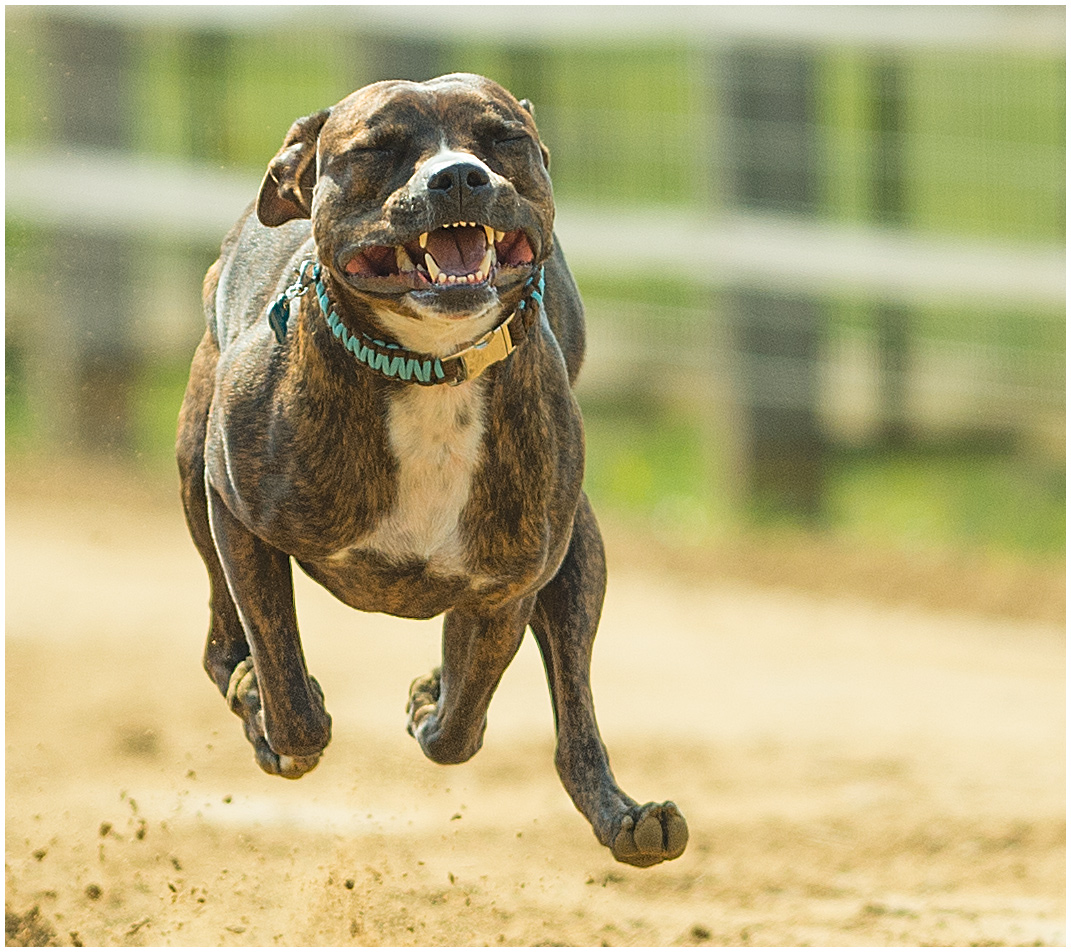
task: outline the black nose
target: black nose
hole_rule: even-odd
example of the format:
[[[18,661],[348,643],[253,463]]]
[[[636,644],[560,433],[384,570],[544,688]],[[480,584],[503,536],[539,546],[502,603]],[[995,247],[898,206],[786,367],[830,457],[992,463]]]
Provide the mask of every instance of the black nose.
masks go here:
[[[475,164],[464,162],[457,162],[435,172],[427,182],[427,189],[444,193],[452,193],[476,192],[491,185],[490,178],[486,170]]]

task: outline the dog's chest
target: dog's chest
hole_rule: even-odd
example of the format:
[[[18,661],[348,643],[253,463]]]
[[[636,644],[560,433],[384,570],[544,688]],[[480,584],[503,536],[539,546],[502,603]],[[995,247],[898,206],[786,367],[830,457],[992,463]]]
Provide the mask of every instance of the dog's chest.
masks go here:
[[[482,384],[476,382],[455,387],[409,387],[396,394],[388,409],[388,436],[390,449],[398,463],[394,501],[387,514],[371,532],[339,556],[343,557],[351,551],[373,552],[395,562],[422,561],[436,574],[453,575],[465,573],[464,547],[460,529],[460,517],[467,502],[484,443],[484,397]]]

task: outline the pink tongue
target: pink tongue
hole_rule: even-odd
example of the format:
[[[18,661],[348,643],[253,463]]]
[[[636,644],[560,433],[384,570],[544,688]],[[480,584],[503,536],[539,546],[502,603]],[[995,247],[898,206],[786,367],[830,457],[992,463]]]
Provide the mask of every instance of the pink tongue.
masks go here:
[[[441,271],[453,275],[464,275],[474,273],[479,267],[486,252],[486,235],[483,228],[459,227],[457,228],[441,228],[429,234],[426,251],[432,255]]]

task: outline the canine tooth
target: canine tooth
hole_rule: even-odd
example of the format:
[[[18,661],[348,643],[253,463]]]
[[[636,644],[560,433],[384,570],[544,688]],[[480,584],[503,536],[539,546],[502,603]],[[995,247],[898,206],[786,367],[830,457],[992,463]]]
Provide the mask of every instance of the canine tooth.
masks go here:
[[[396,247],[396,260],[399,272],[407,272],[415,270],[415,266],[405,248],[400,245]]]
[[[493,243],[495,234],[495,231],[488,225],[483,225],[482,227],[485,232],[487,242],[489,245]]]
[[[494,233],[496,242],[500,242],[504,239],[505,233],[504,231],[500,231],[496,230]]]
[[[433,282],[437,282],[440,276],[440,269],[430,253],[425,253],[425,263],[430,277]]]
[[[422,249],[426,248],[428,240],[428,233],[422,233],[419,237],[419,244]]]
[[[485,277],[488,275],[491,269],[495,253],[493,244],[489,244],[477,272]]]

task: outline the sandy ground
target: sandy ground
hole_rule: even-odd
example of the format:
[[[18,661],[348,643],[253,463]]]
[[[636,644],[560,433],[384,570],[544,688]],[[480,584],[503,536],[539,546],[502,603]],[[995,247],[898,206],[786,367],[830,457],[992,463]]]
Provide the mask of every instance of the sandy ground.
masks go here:
[[[645,871],[615,864],[568,801],[554,773],[551,711],[538,652],[529,638],[492,703],[485,749],[468,765],[441,768],[425,760],[404,730],[407,684],[436,664],[439,626],[354,613],[299,577],[299,610],[310,667],[324,686],[335,737],[318,769],[294,783],[258,771],[238,724],[199,667],[208,582],[185,532],[172,486],[149,488],[70,471],[39,479],[9,474],[7,487],[6,868],[8,943],[111,945],[1057,945],[1065,943],[1064,631],[1058,623],[925,611],[833,594],[813,595],[644,570],[643,560],[611,550],[611,584],[593,666],[599,717],[619,781],[638,800],[674,798],[690,821],[691,841],[683,858]]]

